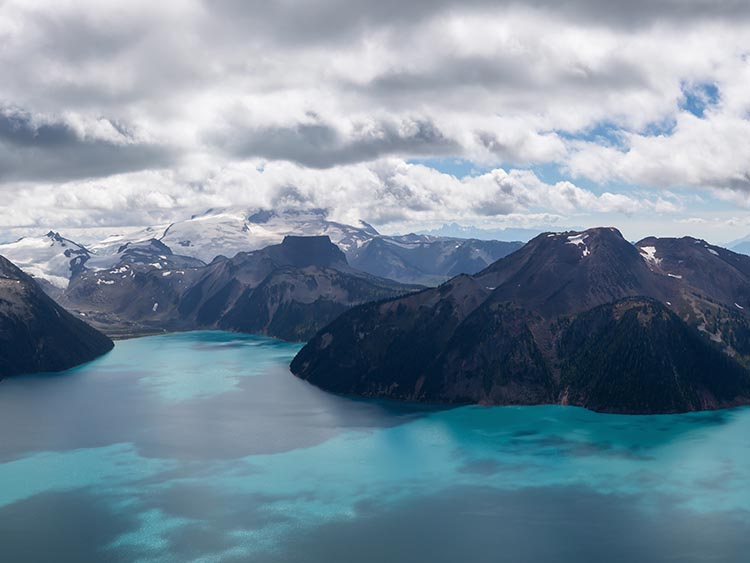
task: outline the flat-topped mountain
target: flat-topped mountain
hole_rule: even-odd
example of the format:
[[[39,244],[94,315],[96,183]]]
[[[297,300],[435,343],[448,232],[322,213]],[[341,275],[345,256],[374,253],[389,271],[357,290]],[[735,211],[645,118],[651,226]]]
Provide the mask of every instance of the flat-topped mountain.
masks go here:
[[[35,281],[6,259],[0,256],[0,378],[23,373],[61,371],[94,359],[110,350],[113,346],[111,340],[87,324],[71,315],[45,294]]]
[[[83,315],[102,330],[114,335],[134,334],[168,330],[185,330],[215,328],[268,335],[295,341],[306,340],[339,314],[357,304],[401,295],[417,288],[367,274],[350,267],[344,254],[327,236],[313,237],[288,236],[279,244],[256,251],[239,253],[231,258],[220,256],[207,265],[196,260],[166,252],[159,241],[137,246],[139,261],[124,252],[120,263],[107,270],[88,271],[73,279],[63,298],[65,306]]]
[[[157,225],[112,236],[85,246],[64,238],[59,233],[51,232],[44,236],[26,237],[10,244],[0,244],[0,254],[8,256],[39,281],[57,298],[59,290],[64,290],[72,279],[84,271],[95,271],[111,269],[122,261],[123,254],[133,248],[160,245],[162,250],[156,254],[169,254],[191,258],[198,262],[209,263],[219,256],[232,257],[241,252],[250,252],[281,243],[285,236],[327,236],[342,250],[350,264],[361,271],[409,284],[413,283],[434,285],[460,273],[476,273],[498,259],[518,249],[522,243],[417,235],[385,236],[363,220],[351,225],[331,220],[325,210],[278,210],[215,209],[168,225]]]
[[[674,412],[750,404],[750,258],[691,239],[646,239],[633,246],[615,229],[603,228],[579,232],[542,234],[514,253],[472,276],[459,276],[434,289],[354,308],[320,331],[293,360],[292,372],[326,389],[340,393],[448,403],[517,404],[557,403],[578,405],[606,412]]]

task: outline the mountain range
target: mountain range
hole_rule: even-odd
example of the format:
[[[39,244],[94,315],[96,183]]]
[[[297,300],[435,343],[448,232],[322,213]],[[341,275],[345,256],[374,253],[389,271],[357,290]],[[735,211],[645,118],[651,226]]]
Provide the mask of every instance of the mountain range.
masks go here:
[[[327,390],[347,394],[444,403],[517,404],[555,403],[577,405],[600,411],[628,413],[665,413],[733,406],[750,402],[750,258],[693,238],[646,238],[633,246],[616,229],[602,228],[576,232],[542,234],[514,253],[474,275],[460,275],[438,287],[386,301],[365,304],[348,311],[318,333],[299,353],[291,365],[293,373]]]
[[[344,254],[327,236],[309,237],[286,236],[280,244],[249,252],[241,252],[230,258],[219,256],[207,265],[198,259],[174,254],[163,242],[153,239],[139,243],[126,243],[119,255],[121,259],[107,270],[86,270],[74,277],[58,298],[64,306],[113,337],[167,331],[178,331],[214,328],[267,335],[294,341],[306,340],[343,311],[357,304],[397,296],[419,288],[368,274],[350,266]]]
[[[218,329],[261,334],[294,341],[309,341],[292,362],[293,373],[325,389],[346,394],[443,403],[516,404],[558,403],[583,406],[598,411],[629,413],[662,413],[727,407],[750,403],[750,257],[692,238],[646,238],[632,245],[614,228],[541,234],[525,245],[418,235],[384,237],[364,222],[356,227],[328,221],[322,212],[233,214],[222,211],[208,213],[165,227],[151,227],[84,246],[53,232],[2,246],[33,278],[3,258],[0,264],[0,376],[28,371],[54,371],[87,361],[108,350],[113,343],[96,329],[116,338],[171,330]],[[405,279],[435,280],[454,276],[435,288],[399,281]],[[323,231],[324,235],[298,236],[288,232]],[[261,243],[264,247],[234,252]]]
[[[38,285],[33,279],[3,257],[0,257],[0,378],[23,373],[60,371],[94,359],[114,347],[111,340],[84,322],[76,318],[53,301]]]
[[[750,236],[729,243],[728,248],[735,252],[747,255],[750,255]]]
[[[258,250],[281,242],[285,236],[327,236],[342,250],[353,267],[373,275],[384,276],[403,283],[433,285],[440,283],[459,273],[474,273],[521,247],[522,243],[421,235],[384,236],[364,221],[349,225],[329,220],[325,210],[282,211],[224,209],[213,210],[167,225],[158,225],[114,235],[90,244],[79,244],[54,231],[41,236],[23,238],[15,242],[0,245],[0,253],[32,275],[57,297],[54,288],[65,289],[73,277],[85,270],[94,271],[110,269],[120,262],[122,253],[130,247],[158,241],[174,254],[209,263],[219,256],[230,258],[241,252]]]

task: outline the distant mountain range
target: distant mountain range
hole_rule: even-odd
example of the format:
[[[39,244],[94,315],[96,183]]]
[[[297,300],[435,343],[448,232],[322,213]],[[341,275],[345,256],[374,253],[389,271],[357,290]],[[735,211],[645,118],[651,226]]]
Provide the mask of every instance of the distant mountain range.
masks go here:
[[[747,255],[750,255],[750,236],[737,240],[729,244],[727,247],[735,252]]]
[[[485,240],[512,241],[521,241],[526,242],[543,232],[543,229],[536,229],[511,227],[491,229],[486,229],[470,226],[466,226],[455,223],[443,224],[440,228],[430,230],[420,231],[420,234],[445,237],[464,238],[471,238]]]
[[[383,276],[408,284],[438,284],[459,273],[475,273],[500,258],[520,248],[521,242],[505,242],[420,235],[384,236],[364,221],[354,226],[328,220],[325,210],[293,211],[210,210],[186,220],[167,225],[155,226],[110,237],[90,245],[79,244],[52,231],[42,236],[22,238],[18,241],[0,246],[0,253],[42,282],[55,295],[53,288],[65,289],[71,279],[84,270],[94,271],[110,269],[120,262],[123,252],[135,245],[149,244],[155,239],[175,255],[193,258],[207,264],[219,256],[230,258],[241,252],[254,251],[281,242],[285,236],[328,236],[345,254],[353,267],[374,275]]]
[[[354,307],[318,333],[292,362],[293,373],[325,389],[340,393],[443,403],[520,404],[555,403],[581,406],[600,411],[628,413],[666,413],[750,404],[750,258],[693,238],[671,239],[647,238],[633,246],[617,230],[604,228],[578,232],[541,234],[519,250],[474,275],[461,275],[436,288],[390,300]]]
[[[694,239],[648,238],[632,245],[614,228],[541,234],[526,244],[424,235],[383,236],[365,222],[355,226],[328,221],[324,212],[212,211],[173,225],[151,227],[84,246],[53,232],[0,246],[31,278],[4,258],[0,262],[0,375],[63,369],[98,356],[113,344],[95,328],[117,338],[157,332],[215,328],[268,335],[296,342],[311,339],[291,364],[294,373],[328,390],[349,394],[431,402],[497,404],[567,403],[607,412],[662,413],[750,404],[750,257]],[[434,284],[451,277],[440,286],[426,289],[417,283]]]
[[[68,288],[60,293],[59,298],[63,305],[110,335],[121,336],[157,332],[216,328],[267,335],[294,341],[306,340],[341,313],[357,304],[397,296],[419,288],[368,274],[351,267],[342,251],[330,241],[329,236],[307,237],[286,236],[281,244],[250,252],[241,252],[231,258],[217,257],[208,266],[197,259],[173,254],[167,246],[155,239],[136,244],[128,243],[120,253],[120,261],[106,270],[86,270],[72,279]]]
[[[0,257],[0,378],[23,373],[60,371],[94,359],[112,349],[113,343],[105,336],[66,311],[45,294],[33,279],[3,257]]]

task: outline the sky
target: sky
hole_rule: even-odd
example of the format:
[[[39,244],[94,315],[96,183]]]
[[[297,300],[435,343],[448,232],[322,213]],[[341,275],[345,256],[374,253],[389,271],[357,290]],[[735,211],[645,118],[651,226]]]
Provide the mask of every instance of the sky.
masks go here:
[[[451,224],[478,229],[524,228],[550,230],[606,225],[619,227],[627,237],[695,235],[719,244],[750,235],[750,5],[746,0],[409,0],[179,0],[2,0],[0,12],[0,238],[54,228],[65,234],[112,227],[162,224],[213,208],[325,208],[336,221],[366,220],[385,232],[428,230]]]

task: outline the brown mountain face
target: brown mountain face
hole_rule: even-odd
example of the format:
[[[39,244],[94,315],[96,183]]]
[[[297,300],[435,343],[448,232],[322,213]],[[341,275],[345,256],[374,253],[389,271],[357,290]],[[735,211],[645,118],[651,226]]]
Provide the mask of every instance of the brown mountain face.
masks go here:
[[[287,236],[282,243],[251,252],[242,252],[231,258],[217,257],[209,265],[188,263],[186,259],[147,245],[133,258],[110,269],[85,273],[72,280],[63,297],[63,303],[72,310],[82,313],[104,331],[112,335],[216,328],[267,335],[294,341],[305,341],[337,316],[351,307],[368,301],[389,298],[413,291],[415,287],[370,275],[350,267],[345,256],[327,236],[315,237]]]
[[[107,337],[66,311],[45,294],[35,281],[4,258],[0,256],[0,378],[23,373],[61,371],[94,359],[110,350],[114,345]]]
[[[693,239],[648,239],[632,246],[616,229],[602,228],[581,232],[540,235],[518,251],[473,276],[459,276],[437,288],[379,303],[366,304],[351,310],[319,332],[292,362],[292,372],[328,390],[349,394],[452,403],[510,404],[564,403],[613,412],[676,412],[750,403],[750,259]]]

